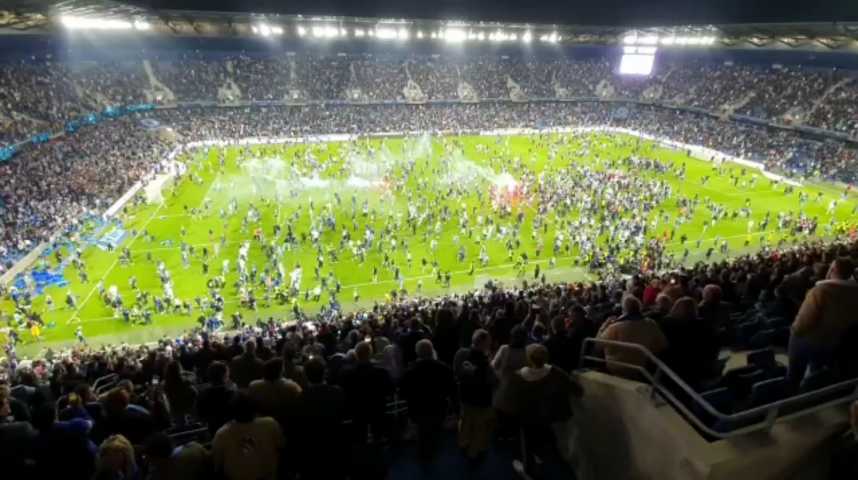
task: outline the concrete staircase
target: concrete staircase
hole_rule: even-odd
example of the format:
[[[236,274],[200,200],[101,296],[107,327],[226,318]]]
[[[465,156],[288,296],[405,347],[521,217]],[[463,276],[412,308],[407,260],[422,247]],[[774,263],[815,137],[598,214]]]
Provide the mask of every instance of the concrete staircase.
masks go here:
[[[594,90],[597,97],[604,98],[614,98],[616,95],[616,91],[609,79],[602,79],[596,86]]]
[[[224,84],[218,87],[217,97],[220,103],[234,103],[240,101],[242,97],[242,92],[232,78],[226,78]],[[234,75],[234,67],[232,61],[227,61],[225,64],[227,72],[230,76]]]
[[[747,93],[747,94],[737,101],[732,103],[722,105],[718,110],[721,114],[721,117],[725,119],[731,115],[737,110],[743,107],[749,103],[752,99],[756,97],[756,93],[752,91]]]
[[[76,96],[82,101],[80,102],[93,110],[100,110],[110,104],[106,97],[98,92],[90,91],[86,90],[77,82],[72,78],[68,78],[68,82],[72,87]]]
[[[288,88],[283,100],[293,104],[303,104],[307,98],[306,92],[301,87],[299,79],[300,78],[297,72],[297,67],[294,56],[290,56],[288,63]]]
[[[527,96],[518,83],[513,80],[511,76],[507,75],[506,78],[506,86],[511,100],[520,102],[527,100]]]
[[[796,112],[795,116],[791,117],[793,122],[801,124],[811,117],[816,110],[824,103],[827,98],[841,88],[855,81],[855,77],[846,77],[830,87],[819,97],[813,102],[813,104],[807,112]],[[785,115],[791,115],[792,110]]]
[[[404,69],[406,74],[407,82],[402,92],[407,102],[420,103],[427,101],[427,96],[417,82],[413,78],[409,70],[408,61],[404,65]]]
[[[347,90],[347,99],[352,102],[357,103],[364,103],[369,101],[369,98],[365,91],[364,93],[359,86],[358,76],[353,61],[349,65],[350,78]]]
[[[173,103],[176,101],[176,97],[173,91],[160,81],[155,74],[154,70],[149,60],[143,60],[143,67],[149,82],[149,89],[144,90],[144,93],[150,102]]]
[[[475,102],[479,101],[479,96],[476,91],[471,84],[465,81],[461,73],[460,67],[457,64],[456,68],[458,80],[457,93],[460,99],[464,102]]]

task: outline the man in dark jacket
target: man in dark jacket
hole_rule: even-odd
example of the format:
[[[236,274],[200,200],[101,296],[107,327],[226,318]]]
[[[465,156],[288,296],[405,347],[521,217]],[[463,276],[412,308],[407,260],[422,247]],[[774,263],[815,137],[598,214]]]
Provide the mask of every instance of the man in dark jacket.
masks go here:
[[[459,350],[454,359],[454,371],[459,384],[459,391],[461,406],[458,443],[469,458],[475,459],[487,452],[495,422],[492,400],[493,387],[498,382],[490,365],[488,356],[491,344],[491,337],[487,331],[482,329],[474,331],[471,347]]]
[[[196,410],[198,417],[206,423],[212,438],[220,427],[232,419],[230,406],[236,394],[236,390],[229,384],[229,369],[224,362],[214,361],[208,368],[206,375],[210,382],[210,386],[199,393],[196,400]]]
[[[543,343],[549,352],[550,357],[553,359],[554,366],[559,368],[568,373],[577,366],[580,349],[580,345],[576,345],[570,337],[565,325],[565,321],[563,317],[557,316],[551,320],[551,336]]]
[[[245,344],[245,350],[243,354],[234,357],[230,364],[230,371],[234,382],[239,389],[246,389],[252,381],[262,378],[263,368],[263,361],[256,356],[256,342],[252,340],[248,340]]]
[[[303,365],[308,385],[299,401],[297,419],[300,432],[300,442],[294,446],[300,451],[300,465],[301,477],[310,480],[332,480],[341,479],[344,475],[345,469],[341,462],[330,462],[329,452],[345,451],[346,443],[343,437],[343,422],[346,417],[346,401],[343,389],[335,385],[329,385],[325,382],[326,366],[320,358],[313,358]]]
[[[544,459],[556,443],[552,429],[554,424],[568,420],[572,416],[571,401],[572,396],[579,397],[583,394],[581,387],[564,372],[560,369],[548,364],[549,352],[543,345],[534,344],[528,346],[526,352],[528,365],[517,371],[513,378],[513,387],[509,389],[512,402],[516,408],[524,437],[522,444],[523,449],[522,458],[524,462],[522,466],[526,472],[532,473],[536,455]]]
[[[452,371],[448,366],[435,359],[435,352],[431,341],[426,338],[417,342],[415,348],[417,361],[403,376],[400,382],[400,392],[407,402],[409,415],[417,427],[418,452],[422,460],[431,460],[436,448],[442,429],[443,422],[446,417],[449,401],[454,391],[455,383]]]
[[[368,428],[371,427],[374,436],[387,435],[386,407],[389,397],[393,394],[394,386],[389,372],[371,362],[373,353],[371,344],[367,342],[360,342],[355,348],[356,364],[344,371],[341,375],[341,383],[344,390],[350,415],[353,421],[354,433],[358,442],[366,441]]]

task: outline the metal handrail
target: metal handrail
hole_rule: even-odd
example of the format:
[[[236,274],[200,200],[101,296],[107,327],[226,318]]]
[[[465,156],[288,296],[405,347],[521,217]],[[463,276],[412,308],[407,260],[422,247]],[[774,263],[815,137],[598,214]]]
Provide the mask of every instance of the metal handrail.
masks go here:
[[[642,345],[631,343],[593,338],[587,338],[581,351],[581,366],[585,360],[620,366],[635,371],[648,381],[652,388],[666,398],[698,428],[711,436],[723,439],[746,434],[754,431],[769,430],[778,418],[785,420],[809,414],[829,407],[858,399],[858,378],[847,380],[809,392],[731,414],[725,414],[719,411],[693,389],[663,362]],[[676,384],[684,393],[709,414],[721,421],[734,422],[757,418],[764,413],[763,419],[750,425],[724,432],[715,431],[704,423],[660,381],[660,376],[666,376]],[[641,353],[656,366],[655,374],[639,365],[608,359],[587,354],[588,347],[610,346],[634,350]],[[778,417],[778,412],[787,407],[801,404],[806,401],[824,397],[828,393],[844,390],[848,387],[854,387],[852,394],[838,398],[783,416]]]

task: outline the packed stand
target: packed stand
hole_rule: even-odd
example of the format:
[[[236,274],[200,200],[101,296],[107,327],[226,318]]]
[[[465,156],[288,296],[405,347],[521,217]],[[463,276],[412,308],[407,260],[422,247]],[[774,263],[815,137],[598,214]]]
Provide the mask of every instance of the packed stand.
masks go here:
[[[127,118],[83,129],[76,135],[70,135],[25,151],[9,162],[0,163],[0,174],[4,179],[0,192],[0,200],[3,204],[2,213],[0,257],[25,253],[61,230],[78,226],[80,220],[89,215],[99,215],[137,181],[152,173],[169,151],[168,146],[140,127],[136,118]]]
[[[857,285],[854,275],[858,244],[813,244],[662,273],[641,273],[633,277],[592,283],[547,284],[510,288],[490,284],[478,291],[435,298],[407,298],[338,317],[306,318],[297,323],[271,318],[224,334],[196,332],[148,346],[79,347],[70,351],[48,351],[39,360],[6,359],[2,365],[6,384],[0,386],[0,453],[6,472],[35,474],[39,478],[112,478],[163,478],[175,468],[191,468],[185,480],[218,473],[228,479],[273,478],[298,473],[303,478],[385,478],[385,459],[378,449],[401,438],[404,417],[395,413],[405,406],[408,420],[415,426],[419,462],[432,462],[447,418],[458,417],[458,442],[464,455],[478,462],[492,446],[521,432],[528,446],[525,451],[546,458],[554,441],[549,425],[572,418],[571,397],[586,394],[568,374],[596,355],[604,357],[606,372],[636,378],[630,366],[646,366],[647,358],[610,345],[600,351],[583,351],[585,339],[593,337],[643,346],[661,358],[692,388],[730,383],[734,375],[722,371],[719,355],[726,347],[752,348],[762,331],[784,332],[790,358],[788,370],[756,353],[748,358],[761,380],[774,372],[788,395],[857,373],[854,350]],[[325,461],[331,451],[338,452],[342,461]],[[817,384],[820,370],[831,377]],[[766,345],[779,342],[772,333]]]
[[[818,107],[811,114],[807,124],[827,130],[842,132],[854,137],[858,136],[858,84],[854,79],[837,89],[824,99]]]

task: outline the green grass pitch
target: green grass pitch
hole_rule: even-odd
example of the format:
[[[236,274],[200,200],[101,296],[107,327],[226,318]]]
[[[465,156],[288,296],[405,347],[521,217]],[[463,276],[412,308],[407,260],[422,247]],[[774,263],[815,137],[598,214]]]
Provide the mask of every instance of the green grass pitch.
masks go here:
[[[21,330],[20,353],[32,355],[44,348],[74,343],[74,332],[79,324],[90,343],[146,342],[194,327],[200,313],[155,315],[152,326],[131,325],[116,316],[95,291],[97,282],[118,287],[127,306],[135,302],[128,278],[135,275],[140,288],[159,296],[162,291],[155,264],[162,260],[172,275],[176,297],[189,300],[206,295],[206,279],[220,272],[223,258],[231,262],[223,294],[226,300],[225,323],[236,309],[241,309],[247,322],[260,318],[292,319],[290,306],[273,303],[254,312],[241,308],[235,287],[237,250],[259,227],[270,242],[278,208],[282,222],[295,215],[294,235],[310,234],[310,201],[317,217],[327,207],[334,211],[337,229],[321,233],[323,245],[339,245],[342,226],[352,227],[352,195],[356,197],[358,229],[351,236],[359,240],[368,221],[378,232],[407,216],[410,194],[416,206],[460,213],[462,208],[502,223],[489,202],[490,177],[506,169],[517,179],[524,168],[536,174],[555,175],[571,163],[587,164],[590,169],[605,169],[605,161],[636,155],[688,167],[684,182],[672,171],[661,175],[650,171],[625,173],[669,182],[674,194],[660,206],[674,219],[678,214],[676,200],[678,196],[709,198],[731,210],[741,209],[748,197],[757,225],[769,209],[774,219],[766,233],[773,243],[782,238],[774,220],[778,212],[799,211],[798,193],[786,195],[782,184],[776,186],[751,169],[742,179],[757,177],[754,185],[733,186],[727,175],[714,176],[711,163],[690,158],[686,154],[622,135],[591,134],[555,136],[409,138],[362,140],[351,143],[326,143],[251,147],[251,156],[238,147],[197,151],[182,159],[189,168],[182,181],[165,189],[163,203],[129,207],[122,219],[126,230],[149,231],[156,241],[129,234],[113,253],[91,246],[83,254],[90,283],[82,284],[73,266],[66,269],[69,288],[49,288],[56,308],[42,315],[51,327],[43,329],[41,341],[34,342],[28,330]],[[405,289],[414,296],[420,281],[423,296],[477,288],[491,278],[509,284],[520,281],[501,241],[488,241],[489,265],[481,266],[477,259],[479,247],[460,230],[457,215],[442,223],[436,235],[434,224],[420,226],[415,235],[402,221],[396,236],[413,254],[410,268],[402,248],[393,253],[393,262],[402,269]],[[398,285],[391,271],[380,267],[382,255],[373,247],[362,265],[345,249],[336,263],[326,259],[323,276],[330,270],[343,287],[338,298],[345,311],[385,300]],[[687,234],[692,252],[688,262],[699,261],[716,236],[729,241],[731,255],[759,247],[759,233],[751,235],[751,247],[745,246],[748,219],[724,220],[704,232],[703,222],[711,217],[702,206],[677,232],[668,249],[680,256],[679,235]],[[530,255],[529,274],[538,262],[550,281],[588,279],[587,271],[573,262],[578,252],[558,255],[555,268],[548,268],[557,217],[549,211],[547,233],[530,235],[537,204],[520,204],[525,216],[520,247]],[[796,189],[812,194],[804,212],[820,218],[818,236],[827,235],[824,226],[833,218],[826,210],[832,198],[840,202],[833,215],[836,223],[851,221],[855,199],[841,200],[842,190],[830,185],[812,185]],[[313,274],[317,254],[309,241],[286,253],[283,262],[287,276],[297,262],[304,268],[302,291],[319,285]],[[450,287],[440,285],[420,261],[436,258],[442,271],[453,272]],[[218,258],[210,259],[210,275],[203,275],[200,251],[206,245],[211,253],[223,234],[227,241]],[[251,241],[248,263],[262,271],[268,261],[259,243]],[[297,167],[306,176],[314,161],[319,175],[305,179],[302,185],[287,180]],[[196,247],[189,267],[184,268],[179,247],[181,240]],[[242,224],[251,203],[260,210],[261,220],[244,228]],[[326,292],[318,302],[300,300],[301,308],[310,313],[328,302]],[[236,198],[238,212],[222,220],[220,211]],[[134,262],[125,266],[118,259],[122,247],[130,248]],[[68,289],[77,297],[77,308],[67,308],[64,301]],[[468,253],[464,263],[457,260],[457,237]],[[7,321],[11,318],[12,302],[5,299],[0,307]],[[376,183],[348,180],[357,169],[363,178],[376,178]],[[46,310],[43,296],[36,297],[32,306],[38,311]],[[397,190],[389,180],[403,177],[408,170],[407,180]],[[537,258],[535,252],[540,236],[546,246]],[[453,198],[447,194],[450,187],[460,189],[461,196]],[[374,265],[380,266],[377,283],[371,274]],[[371,214],[364,217],[361,209],[365,199]],[[740,166],[728,164],[725,170],[739,173]],[[431,252],[430,240],[438,240],[437,252]],[[197,216],[187,213],[193,208],[206,210]],[[697,239],[703,239],[701,250],[693,248]],[[704,186],[700,180],[704,175],[713,176]],[[262,288],[257,288],[256,298],[262,303]]]

